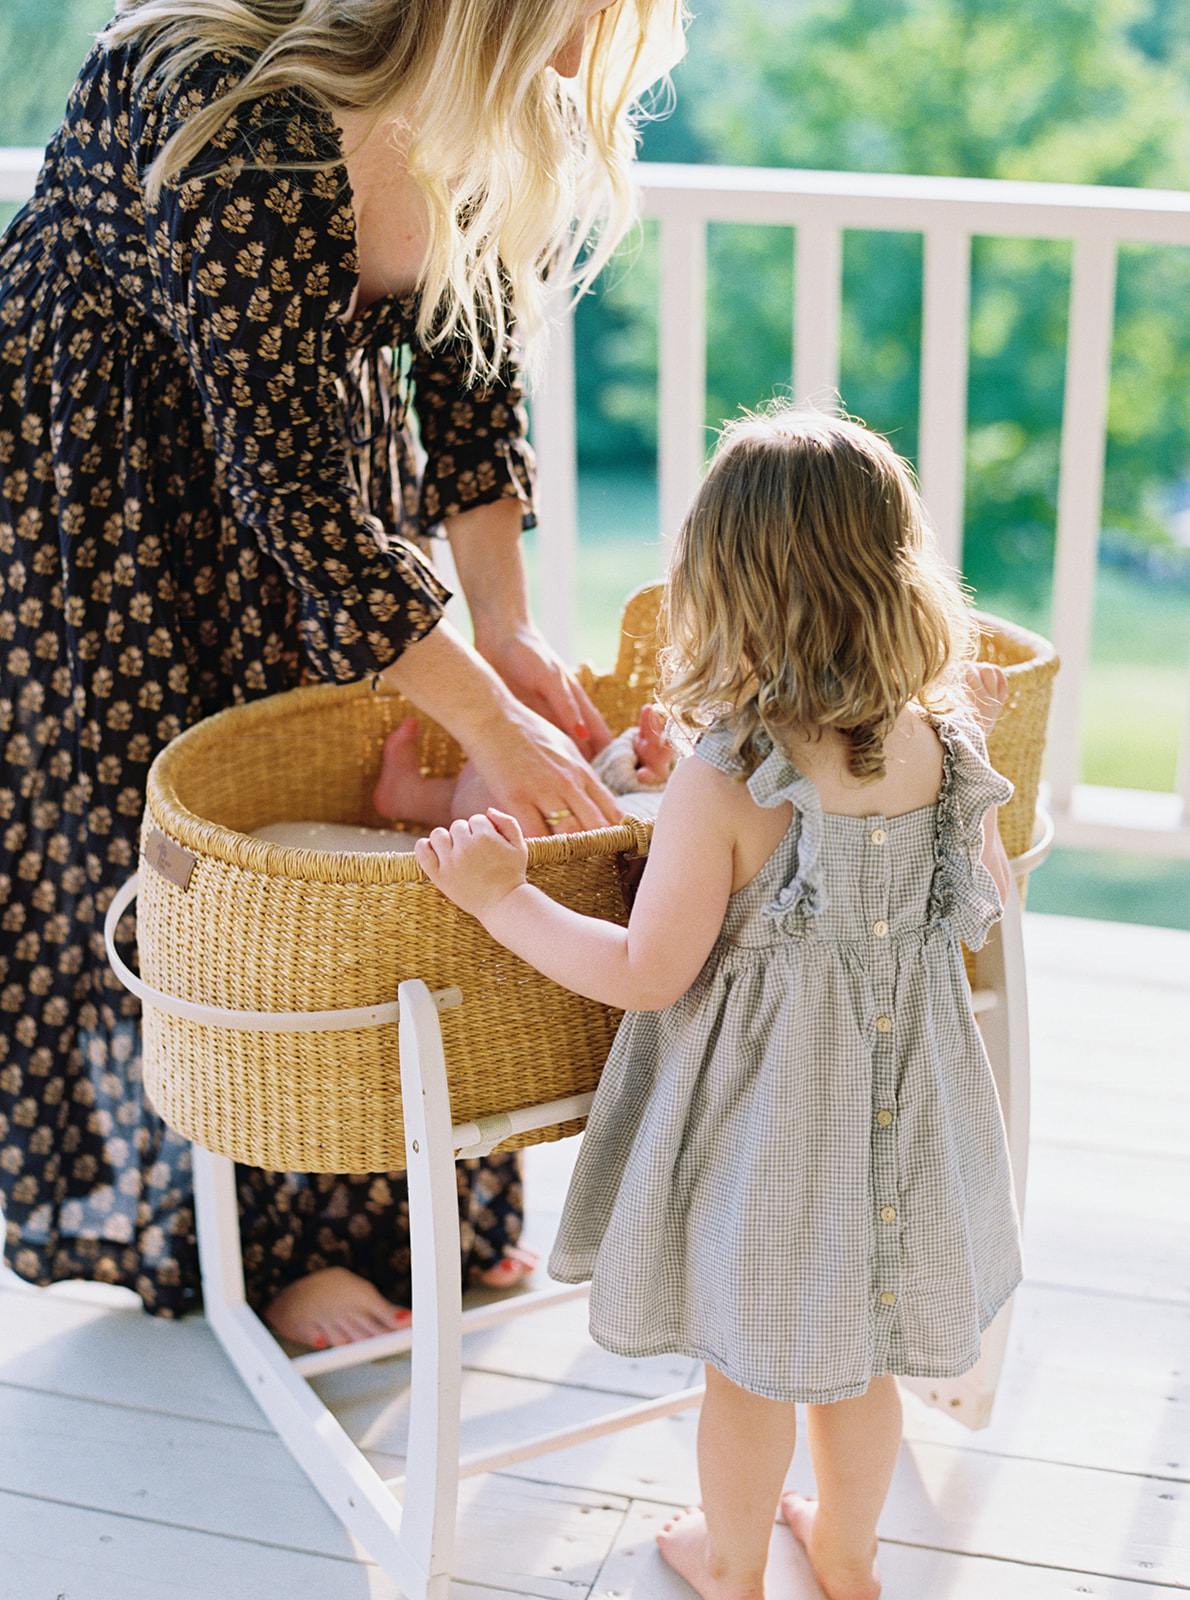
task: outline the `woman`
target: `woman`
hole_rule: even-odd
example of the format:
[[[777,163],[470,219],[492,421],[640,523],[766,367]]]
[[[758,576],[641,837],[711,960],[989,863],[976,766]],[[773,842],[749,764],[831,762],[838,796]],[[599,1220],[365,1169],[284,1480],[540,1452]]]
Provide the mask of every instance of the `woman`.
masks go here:
[[[555,285],[589,282],[629,221],[630,106],[681,49],[678,0],[119,0],[116,18],[85,63],[31,200],[0,243],[0,635],[4,640],[0,990],[0,1181],[10,1265],[33,1283],[83,1276],[133,1287],[151,1311],[172,1316],[195,1302],[197,1282],[187,1150],[142,1101],[136,1009],[108,971],[99,925],[112,893],[134,865],[147,766],[172,735],[225,705],[282,690],[305,678],[352,680],[378,672],[456,735],[498,797],[530,831],[595,825],[618,812],[582,758],[607,738],[596,713],[529,622],[519,538],[531,511],[531,471],[513,337],[532,343]],[[388,1176],[318,1179],[240,1171],[248,1294],[278,1331],[306,1343],[342,1342],[393,1325],[408,1273],[402,1185]],[[520,1203],[512,1160],[461,1174],[464,1263],[514,1279]],[[474,648],[441,619],[446,593],[418,546],[444,528],[473,620]],[[426,464],[419,478],[406,424],[414,413]]]

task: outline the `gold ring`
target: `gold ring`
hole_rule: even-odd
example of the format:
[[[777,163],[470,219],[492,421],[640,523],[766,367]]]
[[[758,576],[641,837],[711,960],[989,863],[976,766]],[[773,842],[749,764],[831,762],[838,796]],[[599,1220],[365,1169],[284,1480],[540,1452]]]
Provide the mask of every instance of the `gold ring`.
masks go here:
[[[545,819],[552,830],[555,827],[564,819],[573,815],[573,812],[567,808],[562,808],[557,810],[544,813]]]

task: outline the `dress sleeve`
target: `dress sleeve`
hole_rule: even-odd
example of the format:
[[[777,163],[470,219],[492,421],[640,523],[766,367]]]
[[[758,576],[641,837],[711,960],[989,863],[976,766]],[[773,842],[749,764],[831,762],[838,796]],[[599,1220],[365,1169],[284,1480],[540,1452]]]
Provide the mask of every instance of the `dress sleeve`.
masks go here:
[[[1014,788],[988,761],[984,736],[974,717],[958,714],[934,722],[944,747],[945,779],[938,809],[937,860],[931,910],[934,915],[949,917],[959,938],[972,950],[980,949],[1003,910],[995,882],[982,859],[984,818],[988,811],[1007,802]]]
[[[161,313],[202,396],[235,526],[257,540],[297,596],[304,647],[314,668],[328,679],[351,680],[383,668],[436,624],[448,594],[416,551],[368,513],[352,481],[340,384],[348,368],[348,337],[342,318],[358,276],[353,213],[342,170],[293,167],[338,159],[338,143],[313,109],[291,95],[256,102],[238,113],[193,167],[163,191],[146,228]],[[221,87],[191,75],[181,78],[166,98],[155,136],[157,147],[201,92],[204,99]],[[151,138],[141,160],[156,154]]]
[[[524,528],[537,525],[533,502],[534,458],[528,439],[524,393],[516,369],[508,365],[498,381],[486,386],[467,386],[465,361],[456,349],[447,344],[430,350],[416,349],[413,356],[414,402],[426,462],[422,477],[419,515],[423,529],[429,531],[453,514],[503,498],[517,498],[522,502]]]

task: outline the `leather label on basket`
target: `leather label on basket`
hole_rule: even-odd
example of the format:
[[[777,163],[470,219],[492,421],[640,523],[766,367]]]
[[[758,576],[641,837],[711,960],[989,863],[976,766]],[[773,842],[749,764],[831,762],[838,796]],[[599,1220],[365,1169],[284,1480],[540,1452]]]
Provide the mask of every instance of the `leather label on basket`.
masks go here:
[[[198,858],[155,827],[151,826],[146,829],[142,848],[145,861],[152,866],[169,881],[185,892]]]

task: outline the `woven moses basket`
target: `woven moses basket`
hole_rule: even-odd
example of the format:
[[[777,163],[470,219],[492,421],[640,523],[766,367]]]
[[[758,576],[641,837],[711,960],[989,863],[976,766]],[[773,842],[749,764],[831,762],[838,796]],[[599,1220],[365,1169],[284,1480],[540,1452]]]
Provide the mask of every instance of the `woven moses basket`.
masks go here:
[[[261,826],[295,820],[377,825],[370,801],[385,737],[416,709],[398,694],[362,684],[302,688],[220,713],[189,729],[160,754],[150,770],[138,894],[137,936],[142,980],[158,992],[207,1006],[251,1012],[310,1012],[393,1003],[400,981],[420,977],[431,990],[457,986],[464,1002],[441,1016],[454,1122],[476,1121],[512,1106],[541,1103],[594,1089],[621,1013],[569,994],[506,952],[426,881],[411,854],[348,853],[288,848],[247,837]],[[405,1166],[396,1023],[319,1032],[268,1032],[192,1021],[147,1003],[143,1022],[146,1090],[167,1123],[202,1146],[266,1169],[320,1172],[384,1172]],[[993,742],[993,760],[1018,788],[1000,816],[1009,855],[1021,856],[1032,841],[1037,786],[1055,658],[1044,640],[984,618],[984,654],[1007,669],[1011,691]],[[649,825],[630,820],[622,826],[529,842],[529,875],[545,892],[580,911],[624,923],[619,858],[647,850]],[[579,678],[614,731],[631,724],[654,691],[659,588],[651,585],[628,599],[616,668],[604,676],[580,667]],[[419,752],[424,770],[440,776],[456,772],[462,753],[448,736],[423,718]],[[509,1140],[504,1148],[579,1131],[571,1122]]]

